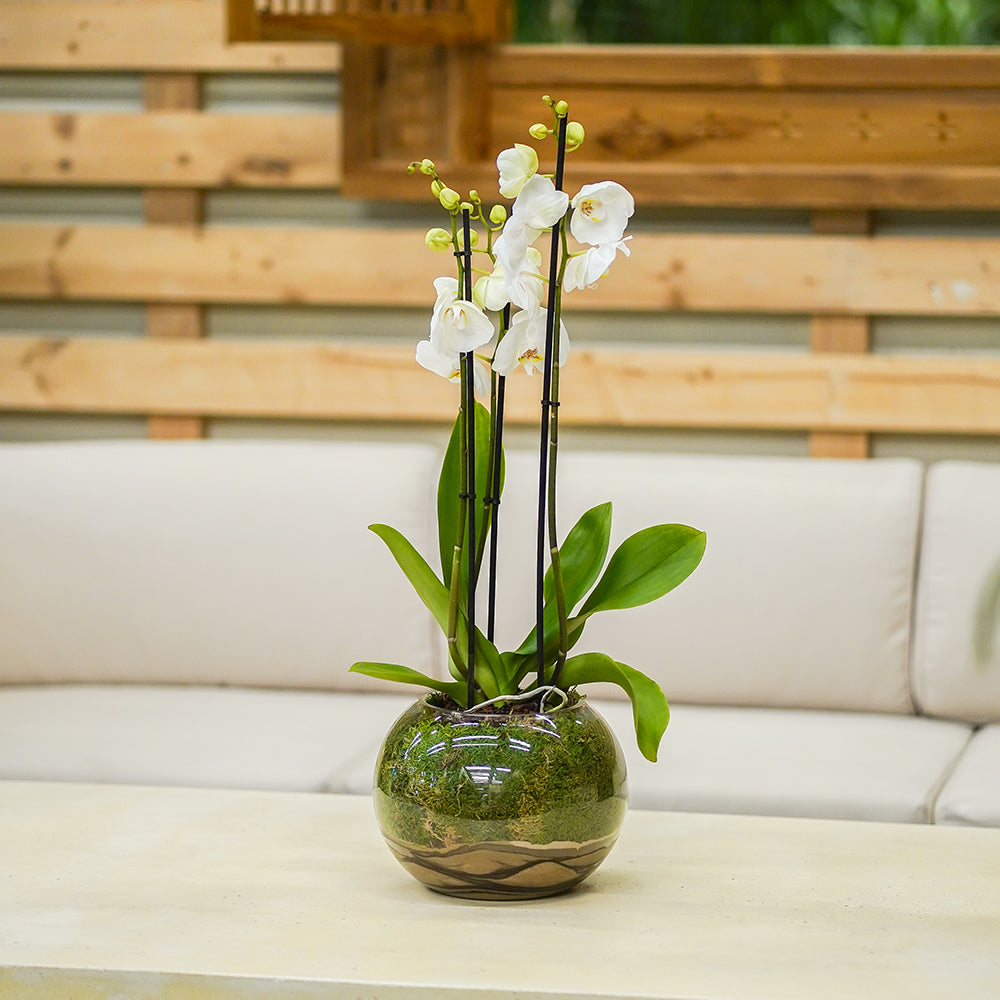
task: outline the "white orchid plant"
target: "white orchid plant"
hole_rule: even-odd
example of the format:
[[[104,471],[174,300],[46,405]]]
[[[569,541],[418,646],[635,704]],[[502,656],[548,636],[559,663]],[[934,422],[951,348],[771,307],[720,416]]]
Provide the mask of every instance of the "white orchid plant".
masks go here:
[[[619,253],[630,256],[626,230],[635,202],[625,187],[611,180],[584,185],[572,199],[562,188],[565,156],[584,142],[584,127],[569,120],[566,102],[543,98],[553,115],[553,125],[535,124],[528,131],[533,140],[556,140],[555,172],[540,174],[536,148],[519,142],[497,156],[500,196],[514,201],[510,210],[498,203],[487,212],[476,190],[464,198],[444,182],[431,159],[411,164],[408,172],[431,177],[431,191],[450,217],[450,228],[431,228],[424,239],[430,249],[453,252],[458,274],[438,278],[428,338],[416,346],[417,363],[460,386],[458,414],[441,471],[437,503],[441,570],[438,574],[402,534],[385,524],[371,524],[447,637],[451,681],[442,681],[400,664],[359,661],[351,670],[383,679],[420,685],[441,693],[465,710],[537,699],[540,710],[555,695],[570,699],[579,684],[602,681],[618,684],[631,698],[638,747],[652,761],[670,716],[667,701],[659,686],[642,672],[598,651],[570,655],[592,614],[644,605],[668,593],[696,569],[705,548],[705,533],[682,524],[659,524],[633,534],[608,558],[612,512],[610,501],[586,511],[560,543],[556,524],[559,376],[570,355],[570,341],[561,317],[561,294],[591,287],[606,274]],[[517,648],[501,652],[494,639],[497,545],[504,472],[502,441],[505,379],[519,369],[542,373],[540,430],[535,625]],[[485,632],[476,625],[476,592],[485,563],[489,589]],[[548,240],[548,269],[537,244]]]

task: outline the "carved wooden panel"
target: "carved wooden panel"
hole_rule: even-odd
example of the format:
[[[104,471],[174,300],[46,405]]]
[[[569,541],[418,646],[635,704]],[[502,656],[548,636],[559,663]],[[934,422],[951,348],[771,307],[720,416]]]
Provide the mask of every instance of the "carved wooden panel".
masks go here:
[[[483,128],[482,148],[493,152],[526,138],[525,123],[544,118],[539,98],[543,92],[568,100],[572,115],[586,124],[589,139],[567,165],[568,185],[611,172],[644,203],[793,206],[813,208],[941,207],[1000,208],[1000,58],[1000,53],[985,51],[679,49],[671,47],[552,47],[500,46],[488,58],[488,86],[479,92],[451,84],[436,91],[454,119],[458,107]],[[408,118],[410,142],[394,124],[407,113],[399,80],[419,81],[427,94],[442,86],[440,50],[412,52],[402,69],[393,49],[345,50],[345,69],[353,90],[345,95],[345,143],[363,127],[391,137],[345,173],[344,192],[370,197],[419,198],[424,192],[402,175],[408,161],[431,155],[458,187],[494,188],[495,174],[489,153],[477,161],[457,155],[440,128],[441,116],[437,111]],[[353,97],[361,88],[371,92],[357,106],[376,108],[377,122],[361,122],[352,111]],[[364,61],[365,71],[350,73],[350,64]]]

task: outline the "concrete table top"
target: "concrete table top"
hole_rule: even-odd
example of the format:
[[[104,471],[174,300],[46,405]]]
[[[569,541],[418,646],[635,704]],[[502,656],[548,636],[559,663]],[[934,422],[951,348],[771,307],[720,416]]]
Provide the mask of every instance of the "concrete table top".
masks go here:
[[[551,1000],[556,997],[782,1000],[1000,998],[1000,830],[630,811],[619,843],[601,869],[570,895],[520,904],[463,902],[435,895],[408,877],[380,841],[368,798],[301,794],[0,782],[0,996],[5,1000],[341,1000],[423,998]]]

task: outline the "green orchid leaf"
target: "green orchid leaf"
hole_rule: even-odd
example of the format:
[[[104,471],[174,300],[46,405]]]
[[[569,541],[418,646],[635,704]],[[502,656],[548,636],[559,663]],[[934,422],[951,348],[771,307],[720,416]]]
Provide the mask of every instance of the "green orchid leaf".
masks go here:
[[[608,551],[612,517],[612,504],[608,501],[585,512],[570,531],[560,546],[560,555],[567,612],[571,612],[591,588],[602,570]],[[543,594],[546,603],[554,601],[553,573],[551,565],[545,575]]]
[[[665,524],[648,527],[627,538],[613,554],[603,575],[579,612],[582,616],[588,616],[600,611],[630,608],[650,603],[672,590],[690,575],[701,561],[705,548],[705,532],[680,524]]]
[[[442,692],[461,704],[466,695],[465,684],[457,681],[449,682],[430,677],[418,671],[403,665],[387,663],[362,661],[351,665],[350,671],[382,680],[418,685]]]
[[[567,688],[582,684],[602,681],[616,684],[625,690],[631,700],[637,744],[644,757],[651,761],[656,762],[659,744],[669,721],[669,708],[667,700],[658,684],[642,672],[617,661],[603,653],[585,653],[567,659],[559,679],[560,686]]]
[[[371,524],[369,529],[383,540],[406,577],[441,629],[447,634],[449,603],[449,590],[439,579],[421,555],[401,533],[390,526],[382,524]]]
[[[437,497],[438,537],[443,579],[446,586],[450,586],[454,552],[460,523],[463,486],[461,479],[461,439],[462,421],[460,415],[453,427],[440,472]],[[474,409],[476,426],[476,465],[477,537],[481,535],[486,515],[482,502],[488,493],[488,460],[491,444],[489,411],[477,402]],[[501,461],[501,489],[503,481],[503,465]],[[463,581],[467,572],[463,564]]]
[[[368,528],[382,539],[418,595],[446,636],[448,629],[449,603],[450,593],[420,554],[402,534],[392,527],[382,524],[373,524]],[[476,681],[489,698],[501,694],[496,672],[503,670],[500,654],[494,645],[477,628],[476,643],[477,656]],[[456,631],[456,641],[459,652],[464,656],[468,648],[468,625],[464,614],[460,610]],[[449,656],[449,667],[453,669],[454,665]]]
[[[517,657],[518,671],[516,678],[519,683],[527,674],[537,671],[537,649],[534,629],[531,634],[511,656]],[[556,658],[559,640],[557,623],[553,623],[550,630],[550,621],[546,617],[545,640],[543,656],[546,667],[552,666]],[[572,649],[581,637],[586,621],[586,617],[577,616],[569,619],[567,623],[568,641],[568,649]]]

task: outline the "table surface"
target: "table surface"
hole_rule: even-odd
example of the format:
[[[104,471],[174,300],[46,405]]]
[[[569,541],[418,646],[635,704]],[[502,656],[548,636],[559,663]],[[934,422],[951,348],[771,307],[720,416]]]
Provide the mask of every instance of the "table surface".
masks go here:
[[[352,1000],[453,997],[530,1000],[573,998],[796,998],[1000,998],[1000,830],[630,811],[619,843],[601,869],[572,894],[534,902],[491,904],[451,900],[422,888],[400,868],[379,839],[368,798],[277,793],[0,782],[0,997],[21,1000]]]

